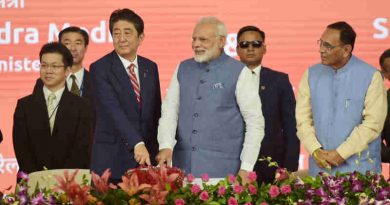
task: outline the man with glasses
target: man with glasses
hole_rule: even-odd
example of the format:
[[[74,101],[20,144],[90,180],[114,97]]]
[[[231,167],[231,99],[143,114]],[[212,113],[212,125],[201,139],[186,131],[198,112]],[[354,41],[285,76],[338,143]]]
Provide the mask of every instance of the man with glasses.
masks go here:
[[[70,51],[73,57],[73,64],[71,68],[70,73],[67,78],[66,83],[68,90],[74,94],[85,98],[92,104],[93,100],[92,95],[92,87],[89,72],[84,68],[83,61],[88,47],[89,41],[89,36],[87,32],[79,27],[72,26],[61,30],[58,36],[59,42],[65,45]],[[38,79],[34,89],[41,89],[43,86],[42,80]]]
[[[250,70],[242,63],[226,55],[223,50],[226,41],[227,31],[225,25],[215,17],[204,17],[196,24],[192,36],[192,48],[194,52],[194,57],[181,62],[174,74],[165,100],[162,106],[162,116],[159,122],[158,137],[160,151],[157,158],[160,164],[166,163],[170,164],[173,157],[173,165],[182,168],[187,173],[191,173],[198,177],[207,172],[211,177],[216,178],[224,177],[230,174],[238,174],[246,181],[247,172],[252,170],[257,160],[257,156],[260,146],[264,133],[264,121],[261,111],[261,103],[257,92],[253,89],[255,81]]]
[[[90,109],[82,99],[70,93],[65,86],[65,82],[73,62],[73,58],[69,50],[63,45],[59,43],[48,43],[43,46],[40,52],[40,78],[43,83],[43,88],[34,90],[33,94],[20,99],[18,101],[14,115],[13,136],[13,142],[15,153],[19,166],[19,170],[29,173],[46,169],[80,168],[89,168],[89,137],[91,133],[91,113]]]
[[[262,66],[262,61],[263,57],[266,52],[265,37],[265,33],[255,26],[245,26],[238,31],[237,38],[237,53],[240,58],[241,62],[245,63],[255,76],[257,81],[255,87],[251,88],[255,90],[260,96],[262,107],[262,111],[265,122],[265,135],[261,145],[260,153],[258,158],[267,157],[271,157],[273,161],[277,162],[279,166],[286,168],[292,172],[298,170],[300,145],[296,132],[295,107],[296,103],[293,90],[287,74],[273,70],[269,68]],[[274,182],[276,167],[270,167],[266,161],[258,161],[254,169],[258,176],[258,180],[259,184],[263,183],[269,183]]]
[[[333,175],[337,172],[351,172],[356,171],[365,172],[369,170],[379,173],[381,172],[380,147],[380,135],[385,119],[387,111],[387,103],[386,92],[380,72],[376,69],[352,54],[355,42],[356,34],[351,26],[345,22],[337,22],[327,26],[319,40],[319,51],[322,62],[309,68],[304,74],[300,83],[296,112],[298,136],[301,141],[311,156],[309,162],[309,174],[314,176],[321,172],[328,172]]]

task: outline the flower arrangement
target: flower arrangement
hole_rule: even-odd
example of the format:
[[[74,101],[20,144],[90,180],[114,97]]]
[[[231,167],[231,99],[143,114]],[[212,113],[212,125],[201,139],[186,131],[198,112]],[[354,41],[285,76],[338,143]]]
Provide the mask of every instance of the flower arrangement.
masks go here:
[[[22,173],[18,176],[22,179],[14,193],[6,194],[0,193],[0,204],[31,204],[35,205],[46,204],[72,204],[76,205],[87,204],[95,205],[110,204],[129,204],[133,205],[146,204],[156,205],[165,204],[172,204],[176,205],[193,204],[218,205],[220,204],[235,205],[241,204],[245,205],[292,204],[302,205],[313,204],[390,204],[390,180],[386,181],[382,175],[369,172],[363,174],[358,172],[338,174],[334,176],[322,173],[315,177],[307,177],[303,178],[297,177],[281,168],[277,169],[275,182],[271,184],[258,184],[256,180],[256,173],[250,172],[247,177],[248,184],[243,184],[241,178],[233,175],[228,176],[216,184],[209,184],[210,177],[205,173],[201,176],[201,184],[194,183],[194,177],[191,173],[185,176],[180,169],[163,167],[150,167],[146,168],[139,168],[131,170],[122,177],[122,182],[116,185],[109,184],[108,180],[111,174],[107,169],[101,176],[92,173],[93,187],[86,183],[78,184],[74,181],[77,171],[73,173],[65,172],[63,177],[57,177],[58,184],[55,188],[48,190],[37,190],[31,195],[26,194],[28,177]]]

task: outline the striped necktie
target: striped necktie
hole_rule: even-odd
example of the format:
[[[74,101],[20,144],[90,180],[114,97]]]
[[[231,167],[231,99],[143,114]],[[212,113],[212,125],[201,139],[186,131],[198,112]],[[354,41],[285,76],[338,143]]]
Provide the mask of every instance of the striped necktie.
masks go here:
[[[137,77],[134,70],[135,66],[134,64],[130,64],[128,68],[129,70],[131,83],[133,87],[136,97],[139,107],[141,103],[140,89],[139,84],[137,80]]]
[[[54,101],[56,98],[55,94],[54,93],[50,93],[52,94],[49,94],[47,102],[47,106],[49,118],[50,129],[51,133],[52,133],[54,125],[55,120],[55,116],[54,113],[56,110],[56,108],[54,106]]]

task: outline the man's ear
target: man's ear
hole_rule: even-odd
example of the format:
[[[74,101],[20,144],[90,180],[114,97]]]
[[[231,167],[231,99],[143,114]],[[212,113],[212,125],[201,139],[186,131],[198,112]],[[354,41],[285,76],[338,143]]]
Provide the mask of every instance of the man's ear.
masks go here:
[[[139,40],[139,45],[141,45],[145,37],[145,34],[143,33],[138,36]]]
[[[345,45],[343,48],[344,52],[344,57],[348,57],[352,52],[352,46],[348,44],[349,45]]]
[[[224,47],[226,43],[226,37],[224,36],[220,36],[219,46],[220,48],[224,48]]]

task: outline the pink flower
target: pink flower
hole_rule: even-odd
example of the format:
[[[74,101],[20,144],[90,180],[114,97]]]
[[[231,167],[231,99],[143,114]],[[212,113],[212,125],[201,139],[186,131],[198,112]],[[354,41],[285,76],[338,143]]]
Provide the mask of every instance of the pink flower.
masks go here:
[[[219,196],[223,196],[226,192],[226,188],[224,186],[220,186],[218,190],[218,194]]]
[[[280,194],[279,189],[277,186],[273,185],[272,185],[269,190],[269,195],[270,193],[271,198],[275,198],[276,197]]]
[[[247,176],[249,183],[250,183],[254,182],[257,178],[257,176],[256,172],[250,171],[252,172],[249,172]]]
[[[277,180],[278,181],[282,181],[289,178],[287,170],[284,168],[278,168],[276,171],[275,177]]]
[[[208,182],[209,180],[209,175],[206,173],[204,173],[204,175],[203,173],[201,177],[203,182]]]
[[[192,183],[194,181],[194,177],[191,173],[189,174],[188,174],[186,178],[187,178],[187,182],[190,183]]]
[[[233,198],[235,197],[230,197],[228,200],[228,205],[238,205],[238,203],[237,199]]]
[[[99,192],[103,194],[106,194],[110,187],[111,188],[115,188],[116,190],[116,186],[111,183],[109,184],[108,182],[111,175],[111,173],[110,169],[106,169],[102,175],[101,177],[93,172],[91,174],[91,178],[93,182],[95,189]]]
[[[287,195],[285,194],[289,194],[291,191],[291,186],[289,185],[283,185],[281,188],[281,193]]]
[[[247,202],[243,205],[252,205],[252,203],[251,202]]]
[[[184,205],[185,203],[186,202],[182,199],[180,198],[175,200],[175,205]]]
[[[250,194],[255,195],[257,193],[257,189],[254,185],[250,184],[248,187]]]
[[[236,178],[235,176],[230,174],[228,177],[228,179],[229,183],[233,184],[235,182]]]
[[[239,185],[234,185],[233,189],[234,193],[239,194],[243,191],[243,187]]]
[[[195,184],[194,184],[191,189],[191,192],[194,194],[198,194],[199,193],[201,189],[199,185]]]
[[[207,191],[202,191],[199,197],[202,201],[207,201],[209,199],[209,195]]]
[[[264,202],[263,202],[259,205],[270,205],[268,203]]]

